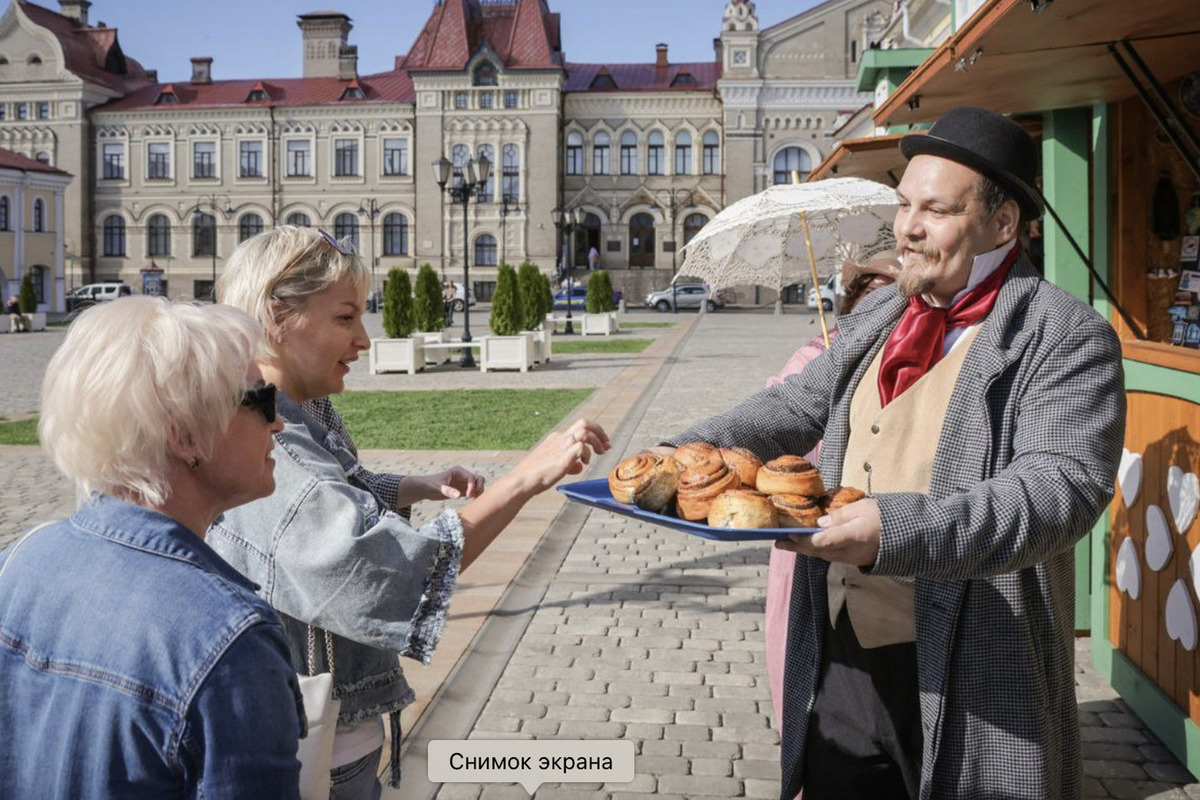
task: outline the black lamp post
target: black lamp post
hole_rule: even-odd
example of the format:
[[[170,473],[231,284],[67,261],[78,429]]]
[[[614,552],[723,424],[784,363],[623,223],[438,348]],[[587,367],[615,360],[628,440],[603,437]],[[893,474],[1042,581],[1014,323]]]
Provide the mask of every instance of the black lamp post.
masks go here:
[[[463,310],[464,330],[461,342],[468,343],[472,341],[469,325],[470,300],[469,264],[468,203],[469,199],[483,189],[490,175],[491,163],[486,157],[481,157],[477,162],[473,159],[469,160],[463,169],[462,182],[458,185],[447,185],[453,164],[443,156],[432,164],[434,172],[435,180],[443,192],[448,192],[453,202],[461,203],[463,212],[464,238],[463,264],[464,286],[464,306]],[[463,348],[460,366],[464,368],[472,368],[476,366],[471,347],[468,345]]]
[[[193,210],[193,224],[199,223],[202,219],[202,208],[207,204],[212,211],[211,269],[212,273],[211,284],[211,300],[215,302],[217,245],[218,241],[217,228],[217,213],[220,209],[226,220],[232,219],[234,212],[228,195],[219,195],[215,193],[200,195]],[[224,207],[219,209],[217,204],[219,198],[224,199]]]
[[[578,208],[564,210],[555,208],[552,212],[553,223],[561,230],[563,237],[563,262],[567,278],[567,309],[565,334],[574,334],[572,315],[573,293],[573,244],[572,235],[575,229],[581,225],[585,219],[585,215],[582,209]]]
[[[675,279],[677,272],[677,256],[678,248],[676,222],[678,205],[683,205],[686,197],[685,210],[691,210],[696,207],[692,190],[682,189],[677,190],[661,189],[654,193],[655,200],[651,207],[655,211],[662,209],[657,199],[662,192],[667,192],[670,216],[672,245],[672,313],[677,313],[677,285]]]
[[[376,270],[378,261],[376,254],[375,222],[380,213],[380,209],[374,197],[363,198],[358,211],[359,216],[368,218],[371,242],[371,265],[372,283],[369,306],[373,314],[379,309],[376,300],[376,294],[378,286]]]
[[[509,214],[522,212],[515,197],[510,198],[509,194],[503,194],[500,211],[502,236],[501,241],[501,253],[500,264],[506,263],[506,219]]]

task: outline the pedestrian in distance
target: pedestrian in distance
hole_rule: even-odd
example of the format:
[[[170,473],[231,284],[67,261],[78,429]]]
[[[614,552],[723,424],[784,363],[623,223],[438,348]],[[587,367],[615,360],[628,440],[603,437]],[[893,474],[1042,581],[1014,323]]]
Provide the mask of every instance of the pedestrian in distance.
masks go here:
[[[895,286],[877,290],[840,323],[834,344],[799,373],[671,439],[672,447],[691,440],[748,448],[764,459],[807,452],[823,436],[820,466],[827,487],[853,486],[869,496],[822,516],[818,534],[793,536],[777,545],[798,553],[789,611],[783,706],[781,799],[791,800],[803,787],[804,799],[937,797],[1080,798],[1083,792],[1081,743],[1074,687],[1074,544],[1092,528],[1111,500],[1124,437],[1125,399],[1119,341],[1110,324],[1086,304],[1041,278],[1018,246],[1023,223],[1039,216],[1043,202],[1034,188],[1038,147],[1018,124],[989,110],[959,107],[946,113],[927,133],[904,136],[899,147],[909,162],[897,190],[900,203],[894,226],[902,269]]]
[[[588,265],[588,269],[591,271],[599,270],[600,254],[596,246],[592,246],[589,250],[587,255]]]
[[[361,319],[370,273],[355,255],[323,230],[284,226],[248,239],[233,252],[218,287],[218,300],[250,312],[266,332],[269,348],[259,362],[265,376],[279,387],[279,411],[285,427],[278,435],[277,489],[271,496],[226,513],[210,527],[209,537],[217,551],[262,587],[263,597],[281,613],[298,665],[307,651],[309,628],[332,634],[333,663],[328,665],[318,647],[313,670],[331,672],[341,707],[334,747],[332,799],[377,798],[382,790],[376,775],[384,739],[381,714],[392,715],[389,784],[399,784],[399,711],[414,698],[396,661],[399,654],[428,664],[441,635],[450,598],[460,573],[476,559],[533,496],[550,488],[563,476],[580,472],[593,454],[609,450],[608,437],[598,425],[582,420],[548,435],[510,471],[484,490],[475,475],[460,469],[433,476],[407,476],[401,484],[402,504],[455,496],[472,498],[458,510],[449,510],[417,529],[379,498],[361,476],[357,458],[321,422],[303,411],[299,404],[342,392],[349,367],[370,344]]]
[[[233,308],[169,303],[162,299],[136,296],[93,307],[80,314],[47,366],[42,389],[39,437],[45,451],[83,499],[73,516],[32,531],[0,555],[0,797],[105,800],[181,797],[230,798],[297,798],[300,767],[296,755],[305,717],[283,625],[274,610],[254,593],[255,586],[208,546],[207,527],[222,511],[273,492],[273,435],[283,429],[275,411],[273,387],[264,383],[255,359],[264,337],[257,323]]]
[[[20,308],[19,299],[16,295],[11,295],[5,306],[5,313],[9,315],[10,327],[10,332],[14,333],[25,332],[29,332],[31,328],[29,321],[21,312]]]

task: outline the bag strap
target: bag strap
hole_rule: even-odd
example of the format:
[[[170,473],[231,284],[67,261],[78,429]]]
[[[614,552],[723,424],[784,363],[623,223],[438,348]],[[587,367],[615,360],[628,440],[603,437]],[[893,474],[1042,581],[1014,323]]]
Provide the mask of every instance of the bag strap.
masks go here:
[[[12,562],[19,548],[36,532],[54,523],[46,522],[35,527],[26,533],[13,547],[4,563],[0,568],[0,577],[2,577],[4,572]]]
[[[316,637],[315,632],[317,629],[310,624],[307,628],[307,657],[306,670],[309,675],[313,675],[313,665],[315,661],[316,645]],[[331,633],[326,630],[322,630],[325,640],[326,658],[327,670],[331,676],[334,674],[334,653]]]

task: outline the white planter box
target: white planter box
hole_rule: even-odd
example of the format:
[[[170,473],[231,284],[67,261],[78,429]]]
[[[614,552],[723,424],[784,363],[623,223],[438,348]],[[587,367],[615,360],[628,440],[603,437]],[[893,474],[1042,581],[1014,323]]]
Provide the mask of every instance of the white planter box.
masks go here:
[[[47,315],[43,311],[23,314],[29,324],[30,331],[44,331],[46,328]],[[12,332],[10,316],[5,312],[0,319],[0,332]]]
[[[551,361],[553,326],[549,327],[545,325],[539,329],[534,331],[523,332],[531,337],[534,349],[533,358],[535,363],[545,363]]]
[[[445,330],[435,332],[413,332],[412,337],[422,342],[422,344],[439,344],[447,341]],[[449,350],[428,350],[424,355],[426,365],[437,365],[451,362],[451,355]]]
[[[372,339],[369,354],[370,371],[375,374],[386,372],[407,372],[411,375],[425,368],[424,341],[414,338],[405,339]]]
[[[586,313],[582,315],[582,335],[609,335],[617,332],[617,327],[614,313],[610,312],[598,314]]]
[[[525,372],[534,366],[532,336],[526,332],[513,336],[486,336],[481,339],[480,367],[483,372],[501,369],[514,369]]]

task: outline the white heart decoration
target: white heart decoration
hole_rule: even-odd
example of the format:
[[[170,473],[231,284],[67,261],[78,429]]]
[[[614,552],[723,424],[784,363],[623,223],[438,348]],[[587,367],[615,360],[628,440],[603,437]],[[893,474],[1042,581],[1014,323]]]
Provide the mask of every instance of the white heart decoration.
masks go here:
[[[1178,533],[1185,536],[1195,518],[1200,502],[1200,480],[1195,473],[1184,473],[1182,469],[1173,465],[1168,471],[1167,482],[1167,491],[1169,503]]]
[[[1151,505],[1147,507],[1145,516],[1147,532],[1147,538],[1145,547],[1146,563],[1155,572],[1161,571],[1169,561],[1173,551],[1173,544],[1171,534],[1165,514],[1159,506]]]
[[[1140,455],[1124,449],[1118,471],[1118,484],[1121,490],[1123,502],[1126,508],[1131,508],[1136,501],[1140,490],[1143,472],[1143,463]]]
[[[1166,603],[1166,629],[1170,638],[1177,641],[1186,649],[1190,651],[1194,650],[1197,642],[1197,623],[1195,611],[1190,597],[1182,580],[1177,580],[1172,587]]]
[[[1141,582],[1140,566],[1136,549],[1131,539],[1126,538],[1119,549],[1116,564],[1116,582],[1118,589],[1135,600],[1139,598]]]

